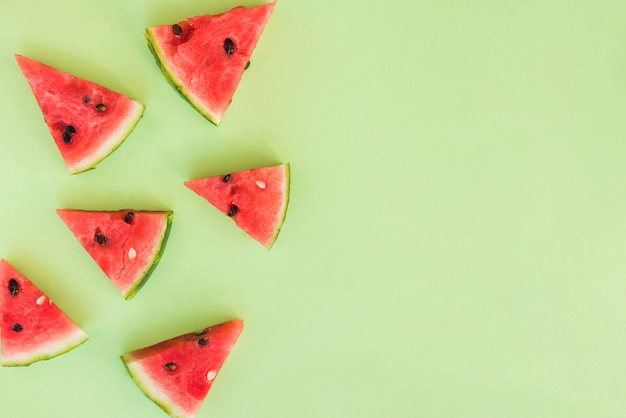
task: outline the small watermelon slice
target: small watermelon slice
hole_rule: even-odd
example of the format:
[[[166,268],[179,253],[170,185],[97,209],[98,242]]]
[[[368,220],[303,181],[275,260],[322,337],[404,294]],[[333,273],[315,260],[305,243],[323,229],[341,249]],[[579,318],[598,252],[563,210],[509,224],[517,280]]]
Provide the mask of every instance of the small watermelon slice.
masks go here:
[[[230,103],[259,38],[274,8],[275,1],[264,5],[247,8],[240,6],[221,14],[198,16],[175,23],[148,28],[145,33],[150,47],[165,76],[190,104],[215,125],[219,125],[225,111]]]
[[[73,233],[79,242],[118,289],[126,299],[130,299],[145,283],[159,262],[167,241],[174,212],[168,211],[138,211],[130,210],[108,211],[91,211],[71,209],[58,209],[57,213]]]
[[[236,224],[253,238],[270,250],[277,238],[285,218],[289,199],[290,183],[290,166],[288,162],[280,165],[253,169],[185,182],[186,186],[205,199],[219,210],[234,220]]]
[[[81,344],[88,339],[87,334],[80,328],[38,288],[28,279],[22,275],[3,259],[0,264],[0,337],[2,356],[0,364],[4,366],[27,366],[34,362],[52,358],[69,351]]]
[[[116,149],[132,131],[143,114],[144,105],[110,89],[59,70],[32,59],[19,55],[15,56],[43,114],[44,119],[71,174],[79,173],[93,168]]]
[[[121,356],[122,361],[137,384],[149,398],[171,416],[177,418],[190,418],[196,415],[243,328],[243,321],[239,319],[209,327],[198,333],[188,333]]]

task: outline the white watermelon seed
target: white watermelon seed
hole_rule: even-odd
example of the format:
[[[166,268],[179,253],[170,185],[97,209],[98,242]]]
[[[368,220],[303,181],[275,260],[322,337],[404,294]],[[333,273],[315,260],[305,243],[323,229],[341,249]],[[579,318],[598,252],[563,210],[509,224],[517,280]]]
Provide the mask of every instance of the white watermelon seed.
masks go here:
[[[217,374],[214,370],[212,370],[208,372],[206,376],[207,382],[208,380],[210,382],[214,380]]]
[[[266,188],[266,184],[265,182],[261,180],[257,180],[256,183],[256,184],[259,188],[264,189]]]
[[[43,305],[46,299],[46,297],[47,296],[43,295],[41,296],[36,300],[36,304],[39,305]]]
[[[132,260],[136,258],[137,253],[135,249],[132,247],[131,247],[128,252],[128,258]]]

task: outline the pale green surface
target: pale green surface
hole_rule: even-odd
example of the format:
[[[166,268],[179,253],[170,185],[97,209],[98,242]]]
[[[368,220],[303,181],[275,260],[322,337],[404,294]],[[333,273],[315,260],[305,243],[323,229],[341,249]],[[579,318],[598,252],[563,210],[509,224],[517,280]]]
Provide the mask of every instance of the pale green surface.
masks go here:
[[[55,418],[157,418],[167,416],[143,396],[125,370],[118,355],[154,342],[238,316],[247,322],[243,333],[198,416],[215,418],[516,417],[626,417],[626,124],[626,2],[605,0],[389,2],[279,0],[221,127],[213,126],[175,93],[157,67],[144,41],[143,28],[198,14],[221,12],[236,5],[233,1],[32,1],[0,0],[0,164],[3,198],[0,225],[0,253],[51,296],[92,338],[66,355],[25,368],[0,368],[0,416],[10,418],[50,417]],[[147,105],[144,117],[122,147],[91,172],[70,176],[12,55],[19,52],[123,92]],[[59,207],[173,209],[175,216],[168,247],[152,278],[131,301],[125,301],[71,236],[54,211]],[[287,161],[292,163],[292,194],[286,222],[274,248],[269,252],[182,185],[184,180]]]

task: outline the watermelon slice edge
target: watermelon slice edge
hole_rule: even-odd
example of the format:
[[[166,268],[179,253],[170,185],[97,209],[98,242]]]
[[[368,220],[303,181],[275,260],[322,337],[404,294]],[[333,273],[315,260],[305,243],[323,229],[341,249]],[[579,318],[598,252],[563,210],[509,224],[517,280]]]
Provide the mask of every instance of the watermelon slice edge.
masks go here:
[[[150,50],[164,76],[183,98],[204,117],[217,126],[219,125],[224,113],[231,103],[240,80],[266,24],[274,8],[276,0],[269,3],[250,7],[239,6],[218,14],[197,16],[172,24],[161,25],[147,28],[144,32]],[[226,40],[231,41],[231,45],[225,46]]]
[[[0,365],[12,367],[17,366],[27,366],[38,361],[51,359],[72,350],[85,342],[89,337],[82,329],[43,292],[29,279],[20,273],[3,258],[0,262],[0,283],[1,287],[0,304],[0,344],[2,348]]]
[[[110,89],[102,85],[74,75],[20,54],[14,54],[15,58],[35,98],[50,133],[70,173],[76,174],[92,169],[119,148],[135,128],[144,113],[145,105],[119,92]]]
[[[200,332],[193,332],[177,336],[146,347],[123,354],[120,358],[129,374],[146,397],[151,400],[164,411],[174,418],[193,418],[202,404],[243,329],[243,320],[237,319],[208,327]]]
[[[91,257],[102,271],[118,289],[125,299],[131,299],[149,279],[162,258],[170,233],[174,215],[172,211],[157,211],[126,209],[111,211],[100,211],[77,209],[57,209],[57,213],[81,246]],[[133,216],[127,223],[126,218],[130,212]]]
[[[291,163],[284,163],[279,165],[256,168],[183,182],[188,188],[207,201],[221,212],[229,217],[246,233],[269,250],[273,247],[284,224],[290,199],[291,173]]]

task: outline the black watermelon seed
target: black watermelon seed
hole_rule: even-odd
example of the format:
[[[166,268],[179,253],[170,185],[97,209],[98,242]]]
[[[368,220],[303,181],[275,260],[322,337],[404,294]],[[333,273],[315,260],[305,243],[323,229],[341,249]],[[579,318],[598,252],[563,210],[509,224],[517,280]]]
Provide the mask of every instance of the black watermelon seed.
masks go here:
[[[73,140],[72,135],[67,132],[63,132],[62,138],[64,143],[69,145],[70,144],[71,144]]]
[[[223,177],[222,181],[226,183],[227,182],[231,180],[232,176],[231,174],[228,174]]]
[[[173,371],[177,369],[177,365],[175,363],[171,362],[164,365],[164,367],[169,371]]]
[[[106,243],[106,239],[105,235],[101,232],[97,232],[95,235],[95,240],[101,245],[105,245]]]
[[[11,329],[16,332],[21,332],[23,330],[23,326],[18,323],[14,323],[16,324],[13,324]]]
[[[204,346],[208,345],[209,342],[208,339],[203,337],[198,340],[198,345],[200,346]]]
[[[132,211],[128,211],[130,212],[127,212],[124,218],[124,222],[128,224],[130,224],[134,217],[134,213]]]
[[[175,36],[179,37],[181,35],[183,31],[181,26],[177,24],[174,24],[172,27],[173,32]]]
[[[225,52],[229,55],[231,55],[233,54],[235,50],[235,46],[233,42],[230,38],[226,38],[224,41],[224,48]]]
[[[12,296],[14,296],[18,295],[20,290],[18,282],[14,279],[12,277],[9,282],[9,291]]]
[[[91,101],[91,97],[89,95],[85,95],[83,98],[83,103],[85,104],[89,104]]]
[[[244,70],[248,69],[250,65],[250,61],[247,61],[246,66],[245,64]]]
[[[101,103],[97,105],[96,104],[95,109],[99,112],[105,112],[107,110],[107,106],[105,104]]]
[[[238,211],[238,206],[233,204],[230,208],[227,214],[230,217],[232,217],[236,215]]]
[[[62,138],[65,144],[71,144],[73,140],[72,135],[76,134],[76,129],[71,125],[67,125],[64,129],[63,133]]]

